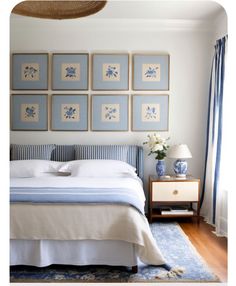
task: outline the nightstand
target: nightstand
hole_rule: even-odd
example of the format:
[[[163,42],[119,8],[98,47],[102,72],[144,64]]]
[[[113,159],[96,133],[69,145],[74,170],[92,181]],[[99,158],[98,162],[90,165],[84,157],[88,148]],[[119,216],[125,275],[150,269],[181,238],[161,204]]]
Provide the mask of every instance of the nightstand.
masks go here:
[[[155,176],[149,176],[149,221],[152,222],[153,218],[159,218],[182,217],[196,217],[199,223],[200,205],[200,180],[192,177],[188,176],[184,179],[179,179],[175,177],[171,177],[167,179],[162,179]],[[192,205],[193,203],[197,203],[197,210],[193,210]]]

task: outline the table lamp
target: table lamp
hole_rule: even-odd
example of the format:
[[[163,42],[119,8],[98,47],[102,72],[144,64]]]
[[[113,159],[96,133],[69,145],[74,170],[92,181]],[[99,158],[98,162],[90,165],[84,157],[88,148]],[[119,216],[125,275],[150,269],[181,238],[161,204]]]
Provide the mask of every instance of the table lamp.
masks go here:
[[[178,144],[180,145],[175,145],[169,148],[167,155],[168,158],[174,158],[178,159],[174,162],[174,169],[176,176],[177,177],[182,178],[186,178],[187,170],[187,161],[183,159],[192,158],[192,155],[187,145],[185,144]]]

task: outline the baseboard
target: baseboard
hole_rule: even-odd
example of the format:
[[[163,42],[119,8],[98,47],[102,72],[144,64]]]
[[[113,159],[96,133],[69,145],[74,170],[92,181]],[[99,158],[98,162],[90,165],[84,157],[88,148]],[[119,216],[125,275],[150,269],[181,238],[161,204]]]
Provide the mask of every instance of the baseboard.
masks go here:
[[[226,236],[227,237],[228,232],[227,230],[228,222],[226,218],[222,217],[220,219],[220,224],[219,222],[220,228],[220,229],[222,236]]]

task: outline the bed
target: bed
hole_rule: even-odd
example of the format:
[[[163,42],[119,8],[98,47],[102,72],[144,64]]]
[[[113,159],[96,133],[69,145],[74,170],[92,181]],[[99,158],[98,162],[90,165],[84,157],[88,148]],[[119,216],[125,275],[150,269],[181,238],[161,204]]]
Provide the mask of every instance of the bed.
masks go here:
[[[60,163],[60,173],[45,172],[43,176],[16,177],[12,176],[11,180],[10,229],[10,265],[29,265],[41,267],[54,264],[89,265],[110,265],[131,267],[133,272],[137,272],[138,259],[147,264],[158,265],[165,265],[165,261],[151,233],[144,211],[145,198],[142,186],[143,172],[143,147],[132,145],[93,145],[89,146],[81,145],[54,145],[48,158],[51,162],[46,161],[46,165]],[[21,166],[29,161],[38,161],[37,152],[21,152],[21,157],[16,156],[14,148],[11,152],[12,163]],[[120,172],[120,167],[125,173],[117,176],[112,172]],[[17,172],[24,172],[24,168],[17,168]],[[30,167],[28,171],[33,172],[34,168]],[[135,170],[135,175],[129,175]]]

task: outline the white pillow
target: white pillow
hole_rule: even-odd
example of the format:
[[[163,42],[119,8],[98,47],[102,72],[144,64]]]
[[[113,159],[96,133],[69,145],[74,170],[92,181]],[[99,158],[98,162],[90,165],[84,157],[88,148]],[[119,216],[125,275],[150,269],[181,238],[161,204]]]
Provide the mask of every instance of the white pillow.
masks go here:
[[[60,162],[47,160],[12,160],[14,161],[10,161],[10,177],[24,178],[29,177],[37,177],[45,175],[49,173],[54,173],[58,172],[58,170],[64,162]]]
[[[117,160],[100,160],[96,159],[98,160],[78,160],[70,161],[64,164],[59,170],[59,172],[70,172],[72,177],[128,177],[126,176],[133,177],[137,177],[136,170],[134,167],[125,162]]]

